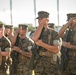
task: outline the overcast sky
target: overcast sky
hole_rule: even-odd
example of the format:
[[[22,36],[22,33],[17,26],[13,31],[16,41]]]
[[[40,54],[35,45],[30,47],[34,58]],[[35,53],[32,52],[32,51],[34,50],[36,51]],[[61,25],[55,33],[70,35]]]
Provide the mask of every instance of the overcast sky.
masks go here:
[[[12,21],[14,26],[18,26],[19,23],[32,23],[35,27],[35,22],[34,7],[34,0],[12,0],[12,12],[13,20]],[[58,24],[57,9],[57,0],[35,0],[36,2],[36,17],[38,12],[39,11],[43,10],[49,12],[50,14],[50,23],[55,23],[57,26]],[[69,13],[76,13],[76,8],[75,10],[76,4],[76,0],[59,0],[59,25],[62,25],[66,23],[67,18],[66,14]],[[0,0],[0,21],[2,21],[6,24],[11,24],[10,11],[10,0]]]

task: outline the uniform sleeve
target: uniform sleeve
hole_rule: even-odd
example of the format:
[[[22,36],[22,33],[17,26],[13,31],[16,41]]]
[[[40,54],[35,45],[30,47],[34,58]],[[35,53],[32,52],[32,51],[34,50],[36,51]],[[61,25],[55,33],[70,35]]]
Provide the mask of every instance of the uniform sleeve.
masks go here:
[[[31,50],[32,46],[28,46],[28,50]]]
[[[60,37],[59,39],[53,40],[53,45],[56,44],[57,44],[61,46],[62,44],[62,39]]]
[[[31,50],[32,47],[34,42],[33,41],[30,37],[27,43],[27,44],[28,51]]]
[[[58,33],[55,31],[54,30],[53,39],[53,45],[56,44],[58,44],[60,47],[62,44],[62,39],[58,37]]]

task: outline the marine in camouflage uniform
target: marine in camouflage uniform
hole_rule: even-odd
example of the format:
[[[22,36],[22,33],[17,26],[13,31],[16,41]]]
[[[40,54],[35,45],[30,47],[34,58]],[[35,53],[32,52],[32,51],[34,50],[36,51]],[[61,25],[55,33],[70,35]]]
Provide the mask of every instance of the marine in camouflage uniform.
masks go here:
[[[66,42],[65,40],[67,35],[67,31],[63,38],[63,46],[66,48],[68,48],[67,55],[66,53],[68,60],[67,59],[66,63],[67,61],[65,69],[62,74],[63,75],[76,75],[76,14],[67,14],[69,15],[68,19],[68,23],[67,21],[66,25],[62,26],[64,27],[59,31],[59,36],[63,37],[62,36],[63,34],[68,27],[70,27],[71,32],[69,33],[70,35],[71,36],[67,39],[70,39],[69,42]]]
[[[59,63],[60,57],[60,52],[59,54],[60,50],[59,52],[61,46],[60,45],[61,42],[59,38],[58,39],[58,34],[54,29],[50,28],[48,28],[49,13],[44,11],[39,11],[38,13],[38,17],[37,17],[39,24],[39,25],[32,38],[38,46],[41,46],[39,50],[39,54],[40,58],[36,60],[35,65],[35,74],[38,75],[60,75],[60,73],[59,66],[58,66],[60,62]],[[45,30],[43,32],[43,34],[42,34],[41,33],[41,29],[42,31],[43,27],[45,27]],[[40,35],[40,33],[42,36],[40,41],[40,39],[38,39]]]
[[[33,44],[33,42],[26,34],[28,30],[27,31],[28,27],[25,25],[21,25],[22,30],[21,28],[20,33],[20,37],[19,38],[18,47],[15,46],[13,49],[17,51],[18,53],[19,51],[19,55],[18,58],[19,62],[17,66],[17,73],[14,74],[16,75],[27,75],[29,70],[28,71],[28,66],[29,60],[31,56],[31,50],[30,50]]]
[[[51,28],[55,29],[55,24],[53,23],[48,23],[48,26]]]
[[[13,25],[5,25],[5,36],[8,37],[8,38],[11,42],[14,35],[14,29]]]
[[[5,25],[5,35],[10,41],[12,44],[12,40],[14,36],[14,29],[13,25]],[[12,60],[12,64],[10,66],[10,75],[12,73],[13,74],[14,73],[14,69],[12,67],[13,63],[15,60],[13,58],[15,57],[16,60],[16,58],[15,55],[14,57],[12,50],[10,56],[10,57]],[[15,63],[16,63],[17,62],[15,62]],[[16,68],[15,69],[16,71]]]
[[[0,54],[0,75],[10,75],[9,67],[10,63],[9,63],[8,59],[10,59],[11,45],[11,44],[8,38],[4,36],[4,28],[3,24],[0,24],[0,38],[1,36],[0,41],[0,51],[1,49]],[[3,31],[2,32],[2,30],[3,30]],[[1,33],[2,33],[2,34],[1,35]]]

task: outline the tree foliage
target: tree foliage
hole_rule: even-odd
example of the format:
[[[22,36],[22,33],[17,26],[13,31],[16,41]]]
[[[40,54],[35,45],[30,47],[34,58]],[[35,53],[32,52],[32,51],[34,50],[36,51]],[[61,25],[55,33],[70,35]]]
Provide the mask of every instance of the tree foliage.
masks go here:
[[[5,23],[1,21],[0,20],[0,24],[4,24],[5,26]]]
[[[34,31],[35,29],[35,27],[29,26],[28,29],[28,31]]]

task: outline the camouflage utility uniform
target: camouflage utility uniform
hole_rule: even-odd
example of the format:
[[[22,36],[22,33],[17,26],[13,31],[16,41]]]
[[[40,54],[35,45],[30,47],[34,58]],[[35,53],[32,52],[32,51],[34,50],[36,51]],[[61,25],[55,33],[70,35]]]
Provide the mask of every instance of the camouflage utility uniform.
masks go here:
[[[29,62],[29,58],[24,56],[23,55],[19,53],[19,58],[18,56],[19,64],[17,66],[17,71],[16,75],[27,75],[28,71],[28,67],[27,67]],[[26,37],[23,39],[22,40],[19,36],[19,40],[18,47],[25,52],[27,52],[31,49],[30,48],[33,44],[32,40],[30,38]]]
[[[50,52],[47,50],[43,48],[40,48],[40,52],[39,53],[40,57],[37,61],[36,59],[35,67],[35,71],[36,75],[60,75],[59,67],[58,64],[59,66],[60,54],[55,54],[51,52]],[[57,32],[53,30],[47,29],[47,30],[43,32],[42,37],[43,38],[41,38],[43,42],[49,44],[50,45],[59,44],[60,46],[60,39],[56,36],[58,36]],[[58,55],[59,55],[59,56],[58,57]]]
[[[11,44],[9,40],[4,36],[0,39],[0,47],[2,52],[6,52],[9,51],[10,53],[11,49]],[[2,57],[2,61],[0,61],[1,62],[0,69],[0,75],[9,75],[9,64],[7,62],[7,57],[3,56]],[[1,56],[0,58],[1,60]]]
[[[70,49],[69,48],[67,54],[68,58],[65,71],[63,75],[76,75],[76,50]],[[73,45],[76,45],[76,30],[72,30],[71,33],[70,38],[69,36],[70,40],[69,42]],[[65,41],[65,38],[64,39]]]

